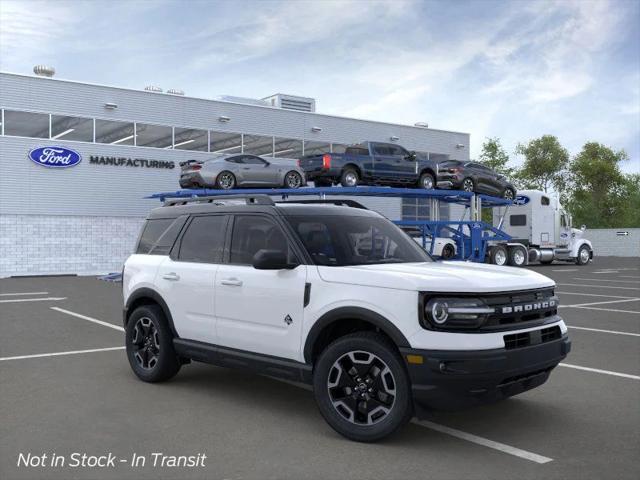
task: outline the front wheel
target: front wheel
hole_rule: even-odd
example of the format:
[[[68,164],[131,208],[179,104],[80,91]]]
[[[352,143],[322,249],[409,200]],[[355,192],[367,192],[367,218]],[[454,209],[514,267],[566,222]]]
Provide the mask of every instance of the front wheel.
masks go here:
[[[167,380],[176,375],[180,369],[181,363],[173,347],[173,336],[169,328],[162,309],[156,305],[145,305],[135,309],[130,316],[125,329],[125,342],[127,355],[131,368],[140,379],[146,382],[159,382]]]
[[[455,248],[450,244],[445,244],[443,248],[441,258],[445,260],[452,259],[455,255]]]
[[[393,344],[382,335],[372,332],[357,332],[340,338],[329,345],[321,354],[314,368],[314,394],[321,414],[333,429],[342,435],[352,440],[364,442],[371,442],[379,440],[389,435],[408,422],[413,412],[410,383],[405,367]]]
[[[503,193],[503,198],[507,200],[514,200],[515,196],[515,194],[514,190],[510,188],[506,188]]]
[[[469,178],[465,178],[462,183],[462,190],[468,192],[474,192],[475,190],[475,185],[473,179]]]
[[[590,248],[586,245],[582,245],[579,250],[578,253],[576,260],[576,264],[579,265],[583,265],[588,264],[591,258]]]
[[[296,189],[301,187],[303,182],[302,176],[298,172],[294,171],[289,171],[285,176],[284,187],[291,189]]]

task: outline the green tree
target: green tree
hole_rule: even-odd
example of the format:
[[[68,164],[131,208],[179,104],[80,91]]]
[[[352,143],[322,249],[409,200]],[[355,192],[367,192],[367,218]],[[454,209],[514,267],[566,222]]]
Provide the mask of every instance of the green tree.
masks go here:
[[[484,165],[507,177],[513,176],[515,169],[507,165],[510,159],[509,156],[502,146],[498,137],[487,137],[482,146],[482,151],[479,157],[479,161]]]
[[[544,135],[539,138],[531,140],[526,144],[517,144],[516,153],[524,156],[525,160],[521,169],[517,172],[516,179],[520,187],[542,190],[546,193],[552,186],[556,192],[562,194],[566,187],[565,171],[569,163],[569,152],[563,147],[554,135]]]
[[[637,176],[626,176],[622,174],[619,164],[628,159],[627,155],[623,150],[615,151],[608,147],[596,142],[588,142],[583,147],[580,153],[573,158],[569,167],[569,196],[568,207],[574,217],[575,225],[586,224],[592,227],[612,227],[631,226],[620,224],[629,222],[633,223],[639,207],[638,203],[632,204],[634,194],[637,203],[638,180]]]

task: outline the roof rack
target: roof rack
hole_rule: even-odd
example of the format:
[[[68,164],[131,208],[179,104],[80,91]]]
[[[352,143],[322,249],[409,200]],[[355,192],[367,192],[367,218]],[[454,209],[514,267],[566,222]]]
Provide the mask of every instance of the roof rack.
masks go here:
[[[346,206],[355,208],[364,209],[368,210],[368,208],[362,204],[354,200],[348,199],[327,199],[323,200],[292,200],[276,201],[277,204],[330,204],[338,206]]]
[[[220,205],[226,205],[227,200],[245,200],[247,205],[274,205],[274,201],[267,195],[257,194],[246,194],[248,195],[239,194],[237,195],[226,195],[222,196],[218,195],[208,196],[195,196],[187,198],[169,198],[164,202],[164,206],[178,206],[196,203],[210,203]]]

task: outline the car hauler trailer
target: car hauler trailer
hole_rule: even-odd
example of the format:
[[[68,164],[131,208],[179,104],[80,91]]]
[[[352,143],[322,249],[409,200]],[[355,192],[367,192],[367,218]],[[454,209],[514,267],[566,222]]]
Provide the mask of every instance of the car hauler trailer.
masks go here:
[[[519,192],[512,205],[493,207],[493,226],[504,232],[512,239],[508,242],[489,242],[488,253],[490,262],[500,265],[507,263],[518,266],[533,263],[549,264],[555,260],[571,262],[581,265],[589,263],[593,258],[593,249],[590,241],[583,238],[586,228],[584,224],[580,229],[572,228],[572,218],[563,208],[557,199],[552,198],[542,191],[528,190]]]
[[[482,263],[486,261],[490,242],[507,242],[511,239],[506,233],[497,228],[482,221],[480,209],[511,205],[511,200],[463,191],[417,189],[413,188],[363,187],[310,187],[295,189],[237,189],[229,190],[207,189],[194,189],[157,193],[150,196],[161,201],[169,200],[173,201],[186,200],[195,197],[206,197],[210,201],[230,195],[267,195],[280,197],[284,201],[291,197],[310,196],[319,197],[313,202],[322,201],[333,203],[344,200],[325,200],[329,197],[376,197],[421,198],[429,199],[432,213],[432,220],[401,220],[393,222],[404,229],[418,230],[421,235],[421,245],[431,254],[437,256],[442,255],[444,245],[455,245],[455,254],[452,260],[462,260]],[[469,211],[469,219],[465,220],[466,215],[459,221],[439,220],[439,201],[466,206],[465,212]]]

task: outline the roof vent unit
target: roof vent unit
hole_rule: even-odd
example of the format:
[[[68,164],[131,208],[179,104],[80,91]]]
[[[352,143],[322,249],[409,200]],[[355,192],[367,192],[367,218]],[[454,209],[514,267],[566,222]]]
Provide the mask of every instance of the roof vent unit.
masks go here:
[[[264,106],[269,106],[269,104],[263,100],[244,97],[231,96],[227,95],[216,96],[215,100],[223,101],[227,102],[243,104],[251,105]]]
[[[262,99],[272,106],[284,109],[306,112],[315,112],[316,107],[314,98],[296,96],[283,94],[278,93]]]
[[[33,72],[38,76],[52,78],[55,74],[55,68],[50,66],[42,65],[37,65],[33,67]]]
[[[152,85],[149,85],[144,88],[145,92],[146,91],[157,93],[162,93],[163,90],[160,87]]]
[[[186,93],[182,90],[178,89],[170,89],[165,93],[173,95],[184,96],[185,94]]]
[[[422,128],[428,128],[428,123],[424,122],[416,122],[414,125],[414,126]]]

